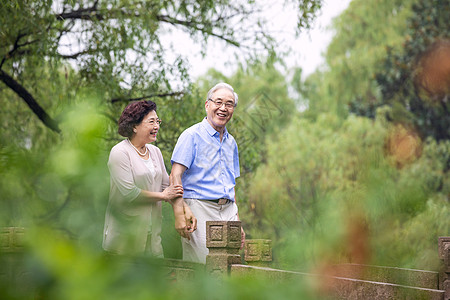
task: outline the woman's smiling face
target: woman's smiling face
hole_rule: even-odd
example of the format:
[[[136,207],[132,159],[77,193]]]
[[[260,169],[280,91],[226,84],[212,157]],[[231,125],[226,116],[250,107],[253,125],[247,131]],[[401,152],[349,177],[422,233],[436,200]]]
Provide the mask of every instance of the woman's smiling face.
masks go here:
[[[135,127],[136,130],[134,138],[138,138],[146,143],[151,143],[157,140],[157,134],[160,128],[159,121],[156,111],[152,110],[154,111],[149,112],[143,119],[141,123]]]

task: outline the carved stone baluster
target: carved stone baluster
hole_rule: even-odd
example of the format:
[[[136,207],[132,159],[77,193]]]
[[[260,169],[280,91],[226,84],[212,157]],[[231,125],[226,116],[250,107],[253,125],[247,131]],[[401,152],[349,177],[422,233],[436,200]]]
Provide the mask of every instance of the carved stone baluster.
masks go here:
[[[12,294],[19,299],[35,299],[35,285],[31,271],[24,260],[25,244],[25,238],[26,230],[21,227],[1,227],[0,232],[0,279],[9,289]]]
[[[245,241],[245,261],[250,265],[256,266],[267,267],[271,265],[272,259],[272,241],[265,239],[249,239]]]
[[[443,262],[443,266],[440,273],[439,280],[439,289],[444,290],[445,294],[444,299],[446,300],[450,300],[450,237],[439,237],[438,243],[439,257]]]
[[[229,269],[232,264],[241,264],[241,258],[239,254],[239,250],[241,242],[241,221],[206,221],[206,245],[209,249],[209,253],[206,258],[206,269],[208,273],[214,276],[219,277],[229,274]]]

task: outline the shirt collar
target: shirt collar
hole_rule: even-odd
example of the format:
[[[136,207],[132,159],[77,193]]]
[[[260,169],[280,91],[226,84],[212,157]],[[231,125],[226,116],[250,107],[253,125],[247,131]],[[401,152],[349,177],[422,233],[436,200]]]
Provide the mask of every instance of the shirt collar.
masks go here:
[[[219,134],[219,132],[211,126],[211,125],[208,121],[206,117],[202,120],[201,124],[202,123],[209,135],[214,136],[216,133]],[[224,133],[223,137],[228,137],[228,132],[226,126],[224,129]]]

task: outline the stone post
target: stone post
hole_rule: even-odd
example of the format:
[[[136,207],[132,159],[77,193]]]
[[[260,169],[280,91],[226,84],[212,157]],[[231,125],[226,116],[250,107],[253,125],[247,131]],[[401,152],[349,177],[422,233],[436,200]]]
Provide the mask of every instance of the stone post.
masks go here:
[[[241,241],[241,221],[206,221],[206,245],[209,249],[209,253],[206,258],[206,271],[210,274],[217,277],[221,277],[229,274],[229,271],[231,264],[241,264],[241,259],[239,252]]]
[[[0,248],[1,252],[6,253],[16,253],[23,252],[24,248],[24,241],[25,229],[21,227],[2,227],[0,233]]]
[[[2,288],[7,287],[12,298],[23,299],[35,299],[35,283],[31,271],[24,260],[24,254],[26,250],[25,243],[25,238],[26,230],[21,227],[0,227],[0,279],[3,285]]]
[[[245,261],[250,265],[263,267],[267,267],[271,265],[272,259],[272,244],[271,240],[263,239],[250,239],[245,241]]]
[[[444,300],[450,300],[450,237],[439,237],[438,243],[439,257],[443,262],[443,266],[441,271],[439,275],[439,289],[445,291]]]

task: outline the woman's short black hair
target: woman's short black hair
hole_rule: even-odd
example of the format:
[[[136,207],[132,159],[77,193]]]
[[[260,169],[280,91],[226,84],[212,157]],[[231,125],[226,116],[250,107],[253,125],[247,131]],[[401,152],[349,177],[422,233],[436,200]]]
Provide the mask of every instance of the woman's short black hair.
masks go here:
[[[118,133],[123,136],[128,138],[132,137],[134,133],[133,131],[134,127],[140,124],[145,116],[152,111],[156,111],[157,108],[155,102],[148,100],[139,101],[130,103],[123,111],[119,119],[118,124]]]

